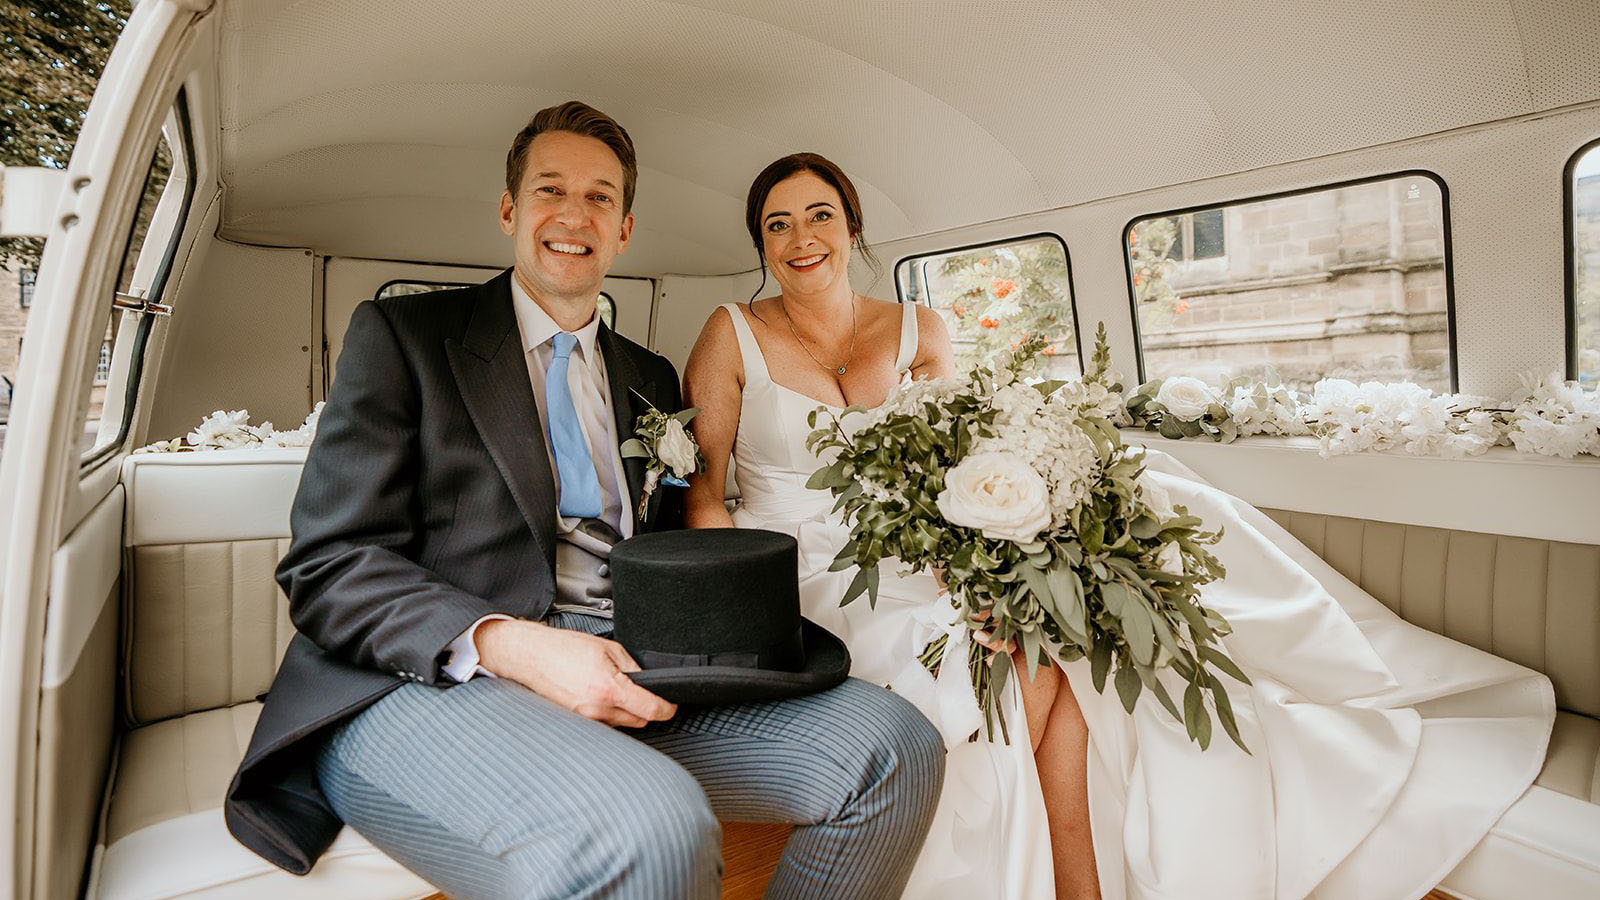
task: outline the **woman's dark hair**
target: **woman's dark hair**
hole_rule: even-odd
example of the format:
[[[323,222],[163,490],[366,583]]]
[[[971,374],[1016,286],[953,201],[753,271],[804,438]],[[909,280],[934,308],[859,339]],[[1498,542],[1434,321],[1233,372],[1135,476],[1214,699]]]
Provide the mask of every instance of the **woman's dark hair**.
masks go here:
[[[757,175],[748,192],[746,207],[746,220],[747,228],[763,268],[763,281],[756,293],[760,293],[765,283],[765,261],[762,236],[761,213],[770,192],[777,184],[800,172],[810,172],[834,188],[840,195],[847,226],[856,250],[876,275],[880,270],[879,262],[864,239],[862,210],[858,194],[852,182],[836,164],[817,153],[801,152],[780,158],[767,166]]]

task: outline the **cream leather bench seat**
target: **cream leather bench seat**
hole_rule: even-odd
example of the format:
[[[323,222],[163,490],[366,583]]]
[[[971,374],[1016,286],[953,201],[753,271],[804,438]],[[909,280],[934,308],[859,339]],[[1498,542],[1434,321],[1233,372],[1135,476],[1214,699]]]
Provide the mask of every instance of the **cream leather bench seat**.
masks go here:
[[[293,628],[271,572],[288,545],[288,513],[304,458],[304,450],[256,450],[129,457],[122,472],[127,493],[122,708],[125,728],[89,894],[100,898],[256,897],[421,898],[434,891],[347,828],[309,876],[298,878],[268,865],[233,841],[219,812],[224,792]],[[1497,624],[1538,615],[1551,636],[1576,631],[1580,640],[1547,642],[1506,655],[1551,675],[1561,707],[1544,770],[1534,784],[1442,885],[1467,900],[1571,900],[1600,897],[1600,635],[1600,548],[1268,511],[1314,551],[1411,621],[1495,652]],[[1486,561],[1495,565],[1488,580],[1457,569]]]
[[[291,632],[286,601],[271,575],[288,542],[290,509],[305,451],[290,449],[131,456],[121,473],[126,490],[124,624],[121,689],[123,732],[88,896],[109,900],[160,900],[164,898],[337,898],[341,900],[398,900],[430,896],[435,890],[347,827],[308,876],[298,877],[278,869],[240,846],[227,831],[220,811],[225,791],[262,707],[256,698],[268,688]]]
[[[1587,900],[1600,897],[1600,546],[1511,537],[1278,510],[1264,510],[1306,546],[1408,621],[1545,673],[1553,683],[1559,710],[1544,766],[1534,785],[1509,809],[1485,839],[1442,881],[1442,889],[1464,900]]]
[[[1600,720],[1562,710],[1557,716],[1546,763],[1536,783],[1502,817],[1489,834],[1443,882],[1443,889],[1464,900],[1492,900],[1527,897],[1542,900],[1590,900],[1600,896]]]

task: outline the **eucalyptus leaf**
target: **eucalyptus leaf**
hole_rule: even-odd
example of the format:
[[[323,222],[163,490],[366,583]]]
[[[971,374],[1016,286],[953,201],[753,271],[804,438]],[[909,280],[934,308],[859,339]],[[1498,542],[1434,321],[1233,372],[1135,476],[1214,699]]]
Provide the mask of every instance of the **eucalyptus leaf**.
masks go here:
[[[1109,639],[1096,640],[1090,649],[1091,675],[1093,684],[1097,692],[1103,693],[1112,659],[1112,647]]]
[[[1126,599],[1119,617],[1123,625],[1124,633],[1135,662],[1142,666],[1148,666],[1153,663],[1155,643],[1154,628],[1150,611],[1143,602],[1142,598],[1124,589]]]
[[[1183,718],[1187,733],[1191,740],[1198,739],[1197,722],[1205,713],[1203,698],[1203,693],[1198,683],[1191,681],[1186,688],[1184,696],[1184,714]]]
[[[852,602],[867,590],[869,576],[869,572],[876,572],[876,567],[860,568],[850,583],[839,606],[845,606]]]
[[[637,438],[630,438],[621,444],[619,452],[623,458],[648,458],[653,455],[644,442]]]
[[[1034,681],[1042,647],[1041,642],[1041,635],[1037,629],[1029,629],[1022,632],[1017,636],[1022,647],[1030,683]]]
[[[1218,717],[1225,731],[1233,742],[1248,755],[1253,755],[1240,736],[1231,703],[1225,687],[1222,682],[1213,675],[1206,673],[1206,677],[1211,689],[1214,703],[1217,711]]]
[[[1142,689],[1142,683],[1134,667],[1122,661],[1118,666],[1114,680],[1119,697],[1125,709],[1129,714],[1133,713],[1140,693]]]
[[[1173,716],[1174,720],[1182,722],[1183,718],[1165,686],[1154,671],[1140,669],[1139,674],[1146,688],[1151,691],[1166,710]]]
[[[687,408],[671,415],[670,418],[677,421],[682,425],[687,426],[692,419],[700,412],[700,408]]]
[[[1201,644],[1198,649],[1202,659],[1210,663],[1235,679],[1247,685],[1252,683],[1232,659],[1219,649],[1209,644]]]

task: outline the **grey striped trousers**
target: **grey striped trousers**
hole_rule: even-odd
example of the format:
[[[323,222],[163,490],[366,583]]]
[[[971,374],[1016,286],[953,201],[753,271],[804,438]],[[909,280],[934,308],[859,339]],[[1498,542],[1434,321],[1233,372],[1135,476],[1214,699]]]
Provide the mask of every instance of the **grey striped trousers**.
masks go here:
[[[321,787],[340,817],[389,855],[457,900],[485,898],[717,898],[722,872],[719,817],[733,821],[794,823],[796,827],[766,895],[771,898],[898,898],[933,817],[943,776],[944,750],[939,734],[912,705],[882,688],[852,679],[828,692],[783,701],[681,710],[676,719],[637,730],[616,730],[571,713],[508,680],[479,678],[452,688],[405,684],[335,732],[317,758]]]

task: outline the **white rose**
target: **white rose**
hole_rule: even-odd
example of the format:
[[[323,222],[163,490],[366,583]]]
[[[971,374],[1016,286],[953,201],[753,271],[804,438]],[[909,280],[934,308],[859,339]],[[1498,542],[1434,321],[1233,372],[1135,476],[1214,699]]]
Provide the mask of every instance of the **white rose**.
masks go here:
[[[658,456],[672,471],[677,478],[684,478],[695,472],[696,454],[694,444],[681,423],[676,419],[669,419],[665,431],[657,444],[656,451]]]
[[[1200,379],[1188,376],[1174,376],[1164,380],[1154,399],[1176,418],[1185,421],[1197,421],[1203,417],[1208,407],[1217,401],[1215,393]]]
[[[1173,507],[1169,493],[1160,485],[1147,479],[1141,479],[1139,483],[1139,490],[1144,503],[1159,520],[1164,521],[1177,517],[1177,513]]]
[[[937,499],[938,510],[951,524],[980,529],[986,537],[1023,543],[1032,542],[1051,522],[1049,491],[1044,479],[1024,460],[1010,453],[996,451],[971,454],[946,474],[946,486]]]

